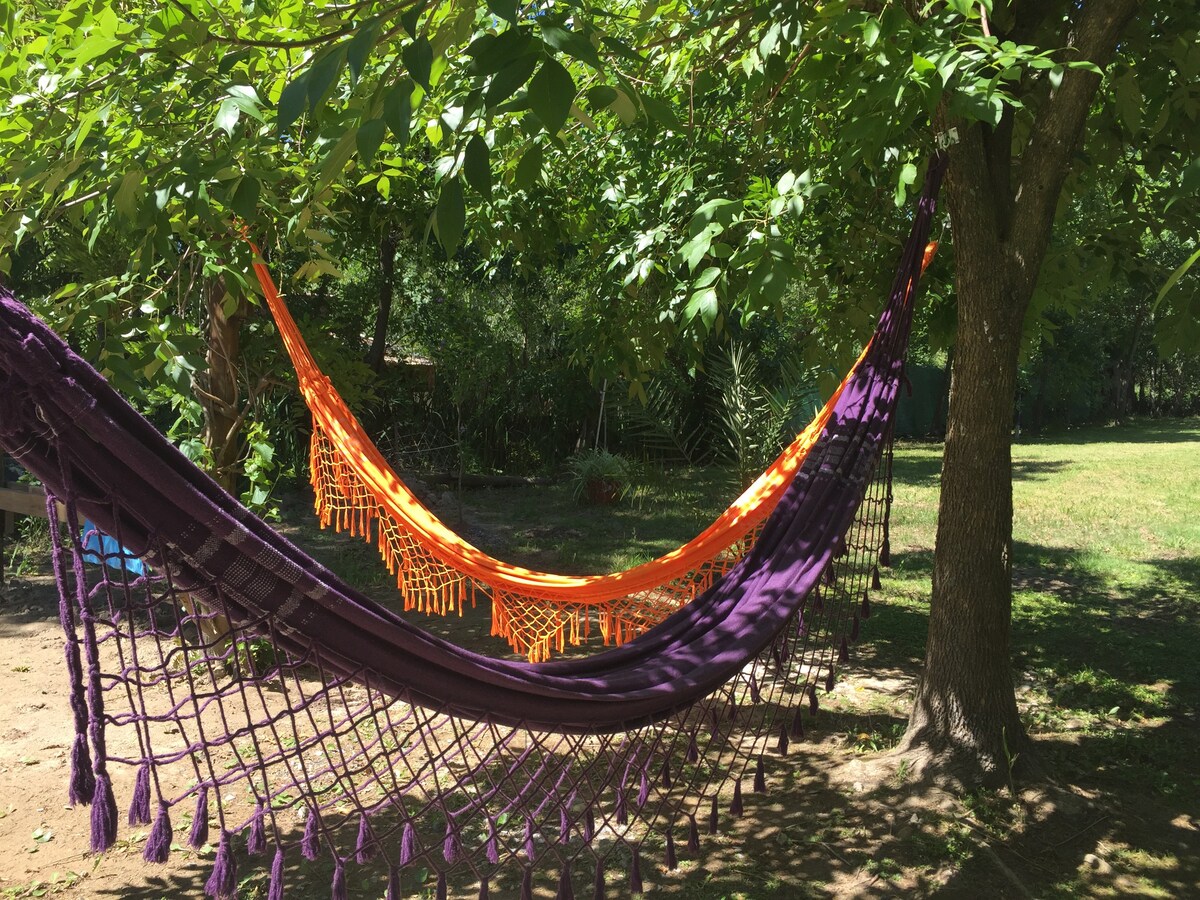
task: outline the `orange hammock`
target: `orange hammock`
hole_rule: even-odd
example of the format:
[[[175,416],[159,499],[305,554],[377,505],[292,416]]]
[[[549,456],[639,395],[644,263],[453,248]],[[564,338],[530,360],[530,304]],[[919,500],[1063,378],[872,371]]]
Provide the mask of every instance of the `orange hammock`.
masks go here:
[[[312,415],[310,474],[320,525],[374,540],[403,597],[405,609],[444,614],[474,602],[481,593],[492,600],[492,634],[507,639],[515,652],[525,654],[531,662],[543,661],[570,642],[576,646],[589,636],[594,616],[605,644],[629,641],[693,599],[736,563],[752,543],[823,428],[845,384],[861,362],[867,348],[825,406],[776,460],[709,526],[686,544],[652,561],[618,573],[576,576],[537,572],[497,560],[467,542],[431,513],[396,475],[314,360],[265,265],[256,261],[254,269],[298,376],[299,387]],[[923,268],[931,261],[936,242],[926,248]]]

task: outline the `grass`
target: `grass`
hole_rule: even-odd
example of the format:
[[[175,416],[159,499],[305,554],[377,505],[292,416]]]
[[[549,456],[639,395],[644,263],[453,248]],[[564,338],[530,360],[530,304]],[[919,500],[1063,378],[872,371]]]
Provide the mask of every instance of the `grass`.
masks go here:
[[[999,847],[1007,863],[1048,897],[1200,894],[1196,866],[1175,838],[1172,813],[1200,809],[1200,769],[1195,764],[1196,708],[1200,708],[1200,557],[1200,422],[1192,420],[1082,429],[1014,445],[1014,676],[1025,721],[1053,775],[1085,795],[1117,799],[1095,830],[1076,839],[1105,859],[1112,872],[1099,876],[1080,863],[1081,852],[1062,860],[1021,842],[1039,829],[1004,797],[975,798],[970,825],[944,815],[901,845],[904,865],[885,855],[863,864],[877,877],[890,881],[903,866],[932,870],[949,863],[966,872],[977,866],[983,845]],[[567,572],[612,571],[649,559],[691,537],[738,493],[729,472],[715,468],[658,474],[616,510],[580,508],[563,488],[483,492],[466,497],[467,514],[500,530],[488,551],[537,568]],[[897,448],[892,539],[894,565],[885,581],[886,597],[866,632],[865,656],[877,664],[914,672],[923,657],[937,515],[941,446],[913,443]],[[894,744],[903,704],[856,717],[840,744],[848,754],[872,753]],[[1052,828],[1049,847],[1063,841]]]

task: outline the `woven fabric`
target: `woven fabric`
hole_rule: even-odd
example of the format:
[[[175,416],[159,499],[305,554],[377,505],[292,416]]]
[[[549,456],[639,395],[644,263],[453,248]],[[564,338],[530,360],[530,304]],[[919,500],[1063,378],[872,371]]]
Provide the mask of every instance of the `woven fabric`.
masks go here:
[[[460,889],[532,898],[535,882],[555,878],[561,899],[621,881],[633,892],[675,861],[675,841],[699,853],[699,830],[718,830],[761,790],[819,706],[818,690],[831,688],[869,610],[875,560],[887,547],[889,437],[916,284],[941,166],[934,166],[877,336],[751,550],[706,592],[637,639],[594,656],[535,665],[478,656],[437,638],[350,588],[239,505],[185,459],[26,309],[0,290],[0,444],[36,475],[66,508],[66,527],[52,529],[74,737],[68,798],[92,806],[92,850],[105,850],[117,839],[120,820],[151,827],[143,855],[160,864],[171,856],[172,822],[190,815],[189,843],[217,847],[207,894],[233,897],[247,857],[271,868],[271,900],[284,896],[288,856],[333,859],[331,897],[346,897],[346,866],[380,859],[392,898],[421,871],[441,897]],[[146,574],[86,562],[80,527],[84,516],[149,566]]]

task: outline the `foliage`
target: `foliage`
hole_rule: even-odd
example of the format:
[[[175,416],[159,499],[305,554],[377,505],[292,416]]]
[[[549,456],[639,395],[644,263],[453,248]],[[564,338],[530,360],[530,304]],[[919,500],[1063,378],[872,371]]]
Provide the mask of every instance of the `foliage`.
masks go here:
[[[579,451],[568,460],[567,464],[571,479],[573,495],[577,502],[602,503],[623,499],[631,489],[634,470],[631,462],[627,458],[603,448],[588,448]]]

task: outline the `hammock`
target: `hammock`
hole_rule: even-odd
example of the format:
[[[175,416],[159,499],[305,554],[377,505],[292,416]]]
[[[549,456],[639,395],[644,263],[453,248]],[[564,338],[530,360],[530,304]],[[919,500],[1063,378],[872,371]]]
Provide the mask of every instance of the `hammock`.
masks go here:
[[[325,374],[319,369],[264,263],[253,267],[297,374],[301,393],[311,413],[310,473],[320,525],[375,541],[404,601],[404,609],[444,615],[483,595],[492,599],[492,635],[507,639],[514,651],[537,663],[590,637],[593,614],[605,645],[620,644],[637,636],[704,592],[745,554],[821,433],[841,395],[866,356],[867,348],[813,421],[739,497],[699,535],[668,554],[625,571],[604,575],[570,576],[537,572],[500,561],[474,547],[427,509],[395,473]],[[922,272],[933,251],[922,260]]]
[[[91,804],[91,850],[105,851],[118,837],[117,792],[128,793],[128,823],[150,827],[143,856],[161,864],[172,852],[172,817],[191,816],[188,844],[217,846],[205,894],[232,898],[247,857],[270,858],[269,900],[283,899],[288,856],[332,860],[331,898],[346,900],[346,865],[376,863],[389,900],[427,879],[443,899],[454,885],[532,900],[536,882],[552,872],[563,900],[590,885],[598,898],[621,869],[633,894],[658,870],[700,851],[700,830],[714,833],[744,810],[746,788],[758,793],[818,707],[818,685],[830,690],[866,615],[889,505],[889,438],[916,283],[942,165],[931,171],[888,304],[870,348],[751,550],[704,594],[637,639],[592,657],[536,665],[481,657],[427,633],[353,590],[255,517],[186,460],[41,322],[0,288],[0,444],[46,484],[74,731],[68,797],[73,804]],[[86,564],[80,524],[84,516],[114,539],[105,555],[137,555],[150,564],[141,576],[120,565]],[[213,637],[209,622],[226,618],[230,632]],[[66,505],[66,528],[56,525],[56,500]]]

